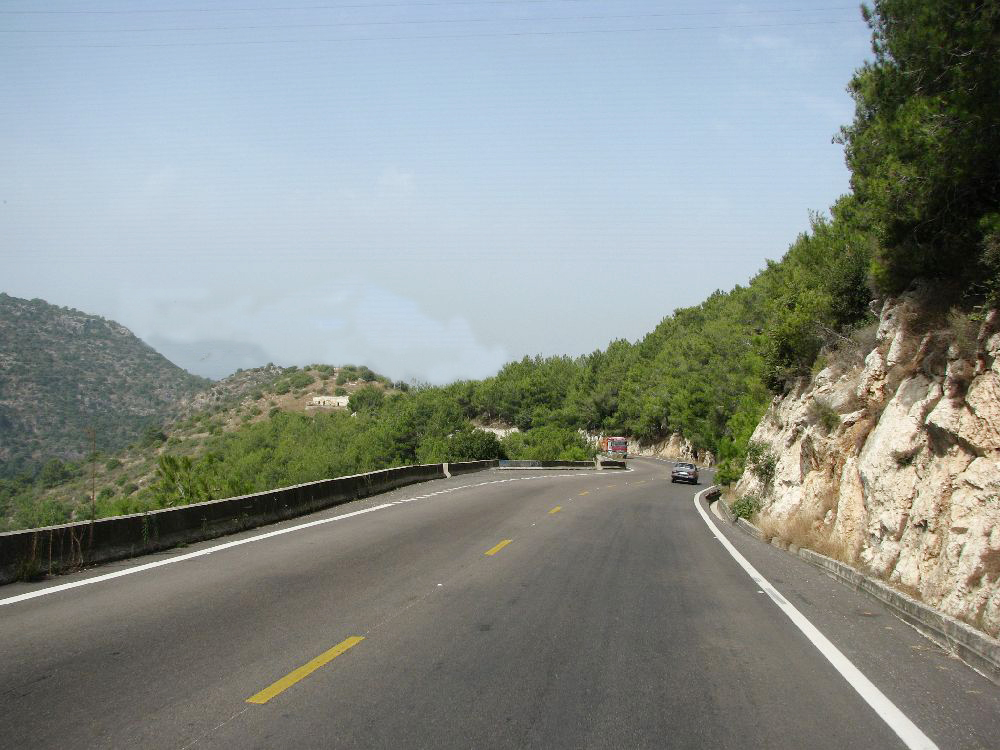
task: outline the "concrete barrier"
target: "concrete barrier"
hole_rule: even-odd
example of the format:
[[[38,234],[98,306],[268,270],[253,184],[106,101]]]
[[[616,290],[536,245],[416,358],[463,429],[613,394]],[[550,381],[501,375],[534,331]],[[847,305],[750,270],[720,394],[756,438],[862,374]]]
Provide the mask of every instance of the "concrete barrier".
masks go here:
[[[499,460],[484,460],[480,461],[472,461],[452,463],[447,463],[443,465],[445,474],[453,476],[495,468],[500,464]]]
[[[848,565],[805,548],[797,548],[797,555],[849,586],[868,595],[894,610],[899,617],[980,671],[996,684],[1000,684],[1000,641],[901,592],[880,581],[869,577]]]
[[[736,525],[738,526],[752,536],[760,540],[765,541],[763,532],[758,527],[741,517],[736,519]]]
[[[736,518],[728,503],[721,495],[721,491],[717,487],[715,491],[720,493],[717,499],[717,505],[724,518],[731,523],[735,524]]]
[[[502,470],[543,469],[594,469],[595,465],[593,461],[578,461],[556,460],[547,461],[533,460],[500,460],[498,468]]]
[[[599,469],[623,470],[627,468],[625,460],[597,457],[595,460],[595,467]]]
[[[209,539],[305,514],[407,485],[446,477],[442,463],[395,468],[308,483],[259,493],[136,514],[20,531],[0,533],[0,584],[73,569],[87,565],[132,557],[187,543]],[[463,467],[459,471],[474,471],[489,467],[496,462],[469,462],[487,466]]]

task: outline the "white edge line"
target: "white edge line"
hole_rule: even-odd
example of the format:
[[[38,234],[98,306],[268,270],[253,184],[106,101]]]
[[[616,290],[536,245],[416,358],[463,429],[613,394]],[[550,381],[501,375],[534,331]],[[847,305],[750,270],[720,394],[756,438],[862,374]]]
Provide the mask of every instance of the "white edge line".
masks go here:
[[[803,615],[776,590],[732,544],[711,520],[699,502],[702,495],[712,488],[706,488],[694,496],[694,504],[699,514],[725,548],[735,560],[821,653],[891,729],[895,732],[908,748],[923,750],[937,750],[937,746],[828,639]]]
[[[331,517],[308,522],[261,534],[212,546],[204,549],[140,565],[109,573],[44,588],[22,594],[0,599],[0,607],[84,586],[98,583],[164,566],[197,558],[220,551],[325,524],[393,507],[401,502],[424,499],[430,495],[409,498],[398,501],[392,501],[375,506]],[[520,479],[546,479],[561,476],[576,476],[596,474],[588,472],[584,474],[545,475],[517,478]],[[462,489],[504,482],[513,480],[499,480],[499,482],[486,482],[475,485],[464,485],[453,489]]]

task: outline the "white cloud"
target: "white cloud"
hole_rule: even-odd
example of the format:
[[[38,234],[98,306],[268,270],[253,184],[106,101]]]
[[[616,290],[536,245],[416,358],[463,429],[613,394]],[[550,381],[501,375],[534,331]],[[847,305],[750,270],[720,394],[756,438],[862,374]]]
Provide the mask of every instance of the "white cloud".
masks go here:
[[[365,364],[396,379],[414,379],[440,384],[463,378],[481,378],[493,374],[510,358],[504,347],[481,344],[467,319],[459,314],[442,320],[426,314],[416,302],[373,284],[362,283],[329,287],[314,285],[280,297],[246,294],[227,300],[210,288],[134,289],[121,302],[120,321],[146,340],[168,339],[183,345],[209,341],[226,341],[259,346],[271,361],[284,365],[320,362],[335,364]]]
[[[396,167],[390,167],[383,170],[378,180],[379,186],[384,189],[395,193],[408,194],[412,193],[414,189],[414,174]]]

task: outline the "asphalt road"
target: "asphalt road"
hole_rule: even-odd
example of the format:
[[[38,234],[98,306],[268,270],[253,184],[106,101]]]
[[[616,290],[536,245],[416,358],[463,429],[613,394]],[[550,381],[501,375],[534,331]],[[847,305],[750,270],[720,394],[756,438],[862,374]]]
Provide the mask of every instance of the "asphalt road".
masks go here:
[[[1000,688],[940,650],[876,603],[831,580],[801,560],[743,535],[712,516],[710,528],[692,499],[700,488],[670,484],[668,463],[633,459],[630,472],[485,472],[405,488],[273,527],[42,582],[0,587],[0,746],[15,748],[73,747],[228,748],[663,748],[668,747],[787,748],[906,747],[899,735],[776,603],[781,600],[796,608],[930,742],[944,747],[1000,747]],[[724,536],[777,591],[769,594],[735,560],[717,536]],[[277,529],[296,529],[284,534],[219,548]],[[111,578],[152,561],[166,564]],[[11,602],[12,597],[43,591],[52,593]]]

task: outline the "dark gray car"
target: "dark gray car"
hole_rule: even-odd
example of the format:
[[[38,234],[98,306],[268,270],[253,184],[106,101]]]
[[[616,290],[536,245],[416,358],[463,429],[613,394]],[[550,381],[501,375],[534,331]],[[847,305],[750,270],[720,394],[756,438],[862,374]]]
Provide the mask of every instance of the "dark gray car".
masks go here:
[[[698,470],[696,466],[690,463],[676,463],[671,474],[671,482],[688,482],[694,484],[698,484]]]

